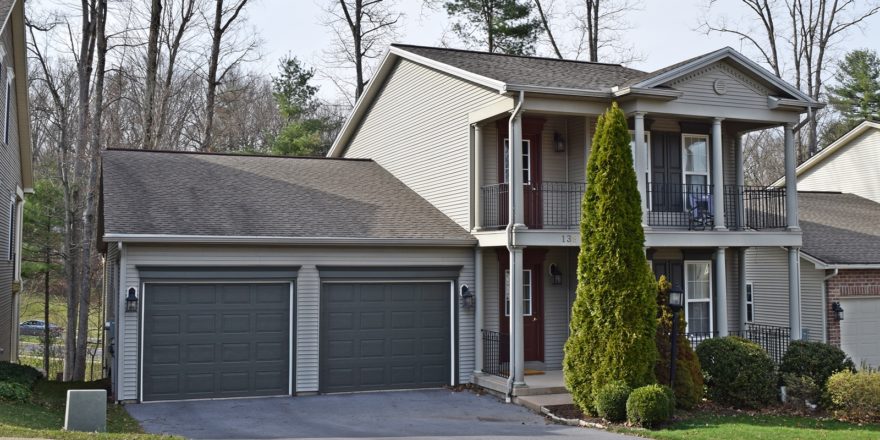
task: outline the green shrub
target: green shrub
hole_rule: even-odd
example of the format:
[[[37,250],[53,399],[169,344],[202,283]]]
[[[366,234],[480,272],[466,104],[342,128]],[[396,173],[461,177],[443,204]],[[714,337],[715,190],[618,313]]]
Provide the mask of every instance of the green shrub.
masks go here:
[[[783,381],[786,385],[791,386],[785,379],[785,374],[810,377],[820,389],[824,388],[829,377],[833,374],[840,371],[854,371],[855,367],[853,363],[840,348],[822,342],[802,341],[791,342],[780,363],[779,372],[783,377]]]
[[[632,390],[625,382],[619,381],[612,381],[597,390],[594,400],[594,404],[597,414],[604,419],[611,422],[621,422],[626,420],[626,406],[627,400]]]
[[[832,375],[828,380],[826,385],[829,396],[838,417],[854,421],[869,422],[875,422],[880,421],[880,372],[859,371],[855,373],[851,371],[843,371]]]
[[[671,419],[674,405],[673,394],[670,388],[654,384],[638,388],[631,393],[626,404],[626,408],[627,420],[634,424],[645,427],[651,427]]]
[[[774,363],[767,354],[759,345],[741,338],[732,336],[705,340],[696,349],[706,381],[709,396],[718,403],[739,408],[760,408],[772,402],[777,395],[776,387],[777,381]]]
[[[14,382],[0,381],[0,400],[23,401],[30,399],[31,392],[30,387],[22,383]]]
[[[676,368],[676,376],[674,385],[675,401],[678,407],[685,409],[691,409],[702,400],[704,387],[703,378],[699,360],[686,336],[686,323],[684,319],[684,314],[680,312],[676,348],[677,355]],[[670,335],[672,331],[672,312],[668,306],[668,295],[671,285],[667,280],[665,275],[661,275],[657,285],[658,316],[657,321],[656,344],[659,356],[654,369],[658,382],[664,384],[669,384],[669,361],[671,349],[670,342]]]
[[[21,384],[27,387],[28,389],[32,387],[34,383],[42,377],[42,373],[32,367],[8,362],[0,362],[0,382],[12,382]]]
[[[631,139],[624,112],[615,104],[599,118],[587,167],[587,184],[582,204],[580,253],[578,257],[577,296],[572,307],[569,337],[565,345],[564,371],[565,381],[575,403],[586,413],[594,413],[593,400],[595,389],[611,381],[619,380],[634,388],[655,382],[654,367],[657,357],[655,338],[656,328],[655,281],[644,254],[644,231],[641,224],[642,208],[629,144]]]
[[[805,407],[808,403],[817,404],[822,394],[822,389],[818,386],[813,378],[809,376],[801,376],[791,373],[787,373],[782,375],[783,380],[786,385],[786,392],[789,404],[796,407]]]

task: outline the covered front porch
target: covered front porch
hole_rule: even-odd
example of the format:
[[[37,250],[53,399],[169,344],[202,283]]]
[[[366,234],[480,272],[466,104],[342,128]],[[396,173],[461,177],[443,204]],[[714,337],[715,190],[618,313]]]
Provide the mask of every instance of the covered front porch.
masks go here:
[[[571,308],[576,296],[577,247],[533,247],[524,249],[523,268],[522,340],[517,347],[511,347],[508,281],[510,275],[507,250],[503,248],[484,248],[480,253],[482,295],[476,299],[481,306],[477,307],[476,364],[473,382],[486,389],[513,397],[566,393],[562,371],[565,341],[568,337]],[[790,327],[784,327],[763,318],[784,314],[788,307],[788,291],[778,291],[767,297],[756,298],[742,270],[745,248],[647,248],[649,262],[656,276],[666,275],[675,288],[685,291],[686,302],[684,310],[688,337],[694,347],[705,339],[734,335],[749,339],[761,345],[776,362],[780,361],[793,335]],[[510,383],[511,364],[516,367],[516,359],[511,357],[511,349],[522,352],[522,371]]]

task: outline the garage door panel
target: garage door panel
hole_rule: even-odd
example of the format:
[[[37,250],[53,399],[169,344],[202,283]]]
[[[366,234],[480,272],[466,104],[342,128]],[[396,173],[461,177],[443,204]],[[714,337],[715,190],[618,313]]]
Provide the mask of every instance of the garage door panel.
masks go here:
[[[845,319],[840,321],[841,347],[852,359],[857,366],[864,362],[875,367],[880,366],[880,298],[849,298],[840,300],[845,313]]]
[[[144,327],[143,396],[145,401],[154,400],[231,397],[287,394],[289,384],[289,311],[290,287],[289,283],[183,284],[147,284],[145,291]],[[161,304],[154,303],[157,298],[165,302]]]
[[[322,286],[320,367],[319,378],[321,392],[337,392],[428,387],[441,386],[448,383],[450,375],[450,292],[448,283],[327,283]],[[429,350],[424,349],[425,344],[431,346]]]

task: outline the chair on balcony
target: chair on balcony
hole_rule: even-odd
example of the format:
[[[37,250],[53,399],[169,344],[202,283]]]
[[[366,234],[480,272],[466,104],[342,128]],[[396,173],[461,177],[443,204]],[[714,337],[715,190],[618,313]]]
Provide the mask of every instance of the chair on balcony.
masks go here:
[[[712,202],[712,195],[706,192],[694,192],[688,191],[688,203],[689,225],[689,230],[703,230],[714,227],[714,218]]]

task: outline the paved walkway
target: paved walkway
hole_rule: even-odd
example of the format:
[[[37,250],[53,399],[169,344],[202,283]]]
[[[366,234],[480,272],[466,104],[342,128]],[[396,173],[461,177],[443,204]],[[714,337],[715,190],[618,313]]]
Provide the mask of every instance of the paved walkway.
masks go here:
[[[419,391],[383,392],[339,395],[155,403],[126,405],[126,409],[137,419],[147,432],[174,434],[196,439],[388,439],[417,438],[421,439],[462,438],[488,440],[493,439],[516,438],[546,440],[560,438],[605,440],[619,440],[627,437],[598,430],[552,424],[544,418],[517,405],[506,404],[491,396],[479,396],[470,392],[453,392],[446,390],[425,390]]]

